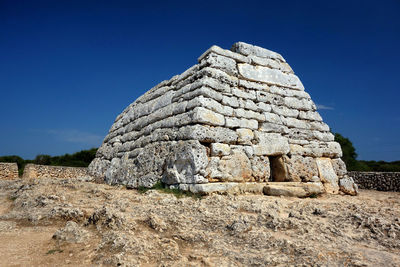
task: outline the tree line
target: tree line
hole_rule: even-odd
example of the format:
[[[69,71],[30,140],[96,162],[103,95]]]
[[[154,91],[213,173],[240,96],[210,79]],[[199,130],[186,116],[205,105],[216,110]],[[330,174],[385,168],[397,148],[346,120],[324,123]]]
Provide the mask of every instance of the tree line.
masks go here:
[[[342,159],[345,163],[348,171],[360,171],[383,172],[400,172],[400,161],[387,162],[385,161],[371,161],[357,160],[357,156],[356,150],[353,145],[351,141],[347,138],[338,133],[335,134],[335,139],[341,146],[343,153]]]

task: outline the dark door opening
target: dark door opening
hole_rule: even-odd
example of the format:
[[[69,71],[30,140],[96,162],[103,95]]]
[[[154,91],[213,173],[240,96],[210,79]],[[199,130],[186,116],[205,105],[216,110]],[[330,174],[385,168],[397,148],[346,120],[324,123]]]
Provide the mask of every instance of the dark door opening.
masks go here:
[[[271,170],[270,180],[274,182],[283,182],[287,180],[287,172],[285,164],[282,156],[271,156],[269,157],[270,165],[270,172]]]

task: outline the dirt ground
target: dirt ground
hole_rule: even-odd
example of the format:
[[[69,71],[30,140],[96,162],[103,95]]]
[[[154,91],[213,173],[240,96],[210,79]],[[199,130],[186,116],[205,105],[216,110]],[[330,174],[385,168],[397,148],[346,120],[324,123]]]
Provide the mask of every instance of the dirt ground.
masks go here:
[[[31,180],[0,181],[0,266],[96,266],[100,265],[123,266],[400,266],[400,193],[362,190],[357,197],[342,195],[325,195],[315,198],[274,197],[259,195],[213,195],[200,198],[192,197],[181,198],[155,190],[143,192],[76,179],[43,179]]]

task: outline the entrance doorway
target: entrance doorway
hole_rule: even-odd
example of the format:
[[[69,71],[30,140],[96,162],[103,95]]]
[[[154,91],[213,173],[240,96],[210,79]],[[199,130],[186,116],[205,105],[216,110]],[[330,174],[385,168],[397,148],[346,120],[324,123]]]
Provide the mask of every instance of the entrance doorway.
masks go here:
[[[270,165],[270,170],[271,174],[270,176],[270,180],[274,182],[283,182],[287,180],[287,172],[286,168],[282,155],[278,155],[280,156],[271,156],[269,157]]]

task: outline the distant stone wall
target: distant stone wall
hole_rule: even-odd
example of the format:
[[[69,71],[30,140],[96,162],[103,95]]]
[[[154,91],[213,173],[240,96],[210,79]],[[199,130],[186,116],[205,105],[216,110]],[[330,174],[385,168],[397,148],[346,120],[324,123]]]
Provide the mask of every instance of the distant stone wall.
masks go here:
[[[17,179],[19,178],[18,173],[18,167],[16,163],[0,163],[0,179],[4,179],[6,180],[13,179]]]
[[[382,191],[395,191],[400,192],[400,172],[358,172],[352,171],[347,174],[352,177],[361,189],[372,189]]]
[[[27,164],[24,169],[23,176],[24,179],[31,178],[70,178],[85,177],[89,176],[88,172],[86,167],[73,167],[55,166],[41,165],[31,164]]]

